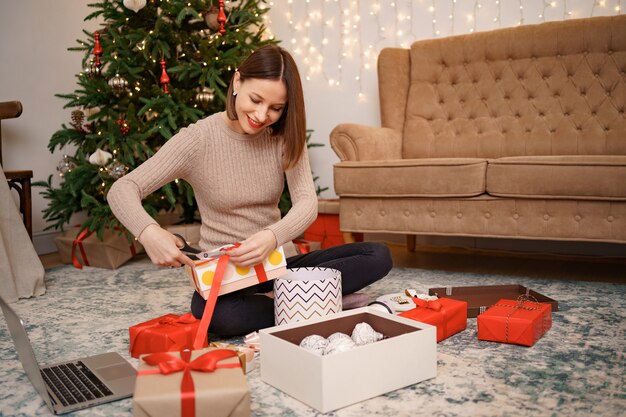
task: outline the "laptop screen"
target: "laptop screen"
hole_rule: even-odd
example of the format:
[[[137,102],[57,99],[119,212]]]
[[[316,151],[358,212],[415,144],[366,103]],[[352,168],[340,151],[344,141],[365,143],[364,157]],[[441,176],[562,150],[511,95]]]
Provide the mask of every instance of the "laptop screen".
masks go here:
[[[33,385],[50,408],[52,407],[50,399],[40,372],[40,368],[37,361],[29,339],[22,321],[12,308],[5,301],[1,296],[0,299],[0,306],[3,312],[10,333],[12,337],[21,363],[28,377]]]

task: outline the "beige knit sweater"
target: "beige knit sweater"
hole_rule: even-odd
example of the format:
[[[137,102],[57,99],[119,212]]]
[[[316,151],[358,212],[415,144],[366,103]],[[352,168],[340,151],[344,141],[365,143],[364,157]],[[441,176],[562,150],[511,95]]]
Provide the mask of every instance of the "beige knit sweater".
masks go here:
[[[290,241],[300,235],[317,217],[317,199],[306,148],[297,165],[285,172],[282,168],[282,141],[277,138],[271,138],[266,130],[254,135],[239,134],[231,130],[223,119],[222,113],[217,113],[186,127],[165,143],[153,157],[114,183],[107,196],[108,202],[114,214],[129,231],[138,237],[148,225],[158,223],[143,209],[141,199],[175,179],[184,179],[193,187],[202,220],[200,245],[203,250],[242,240],[263,229],[271,229],[275,235],[278,245],[285,245],[286,255],[290,256],[296,253]],[[281,219],[278,204],[283,188],[283,172],[286,176],[293,205],[287,216]]]

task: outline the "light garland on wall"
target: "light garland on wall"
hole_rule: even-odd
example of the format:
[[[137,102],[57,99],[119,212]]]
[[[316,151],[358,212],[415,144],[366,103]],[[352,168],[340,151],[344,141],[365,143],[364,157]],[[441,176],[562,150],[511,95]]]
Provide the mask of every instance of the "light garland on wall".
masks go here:
[[[353,80],[358,84],[358,97],[361,102],[365,100],[363,81],[370,69],[375,68],[378,55],[384,47],[409,47],[412,42],[420,39],[416,29],[421,22],[417,17],[430,19],[432,38],[500,28],[507,24],[503,22],[502,9],[504,0],[476,0],[472,2],[449,0],[333,0],[287,0],[286,12],[273,15],[274,19],[284,17],[290,32],[288,41],[291,50],[302,65],[303,79],[309,81],[321,76],[332,87],[339,87],[346,82],[346,67],[355,66]],[[535,9],[538,13],[531,23],[558,20],[558,16],[562,10],[562,20],[622,13],[622,0],[595,0],[588,10],[572,10],[568,0],[517,0],[518,17],[517,25],[527,24]],[[265,17],[268,28],[271,24],[267,13]],[[269,2],[270,8],[274,7],[279,2]],[[367,30],[377,25],[376,31]]]

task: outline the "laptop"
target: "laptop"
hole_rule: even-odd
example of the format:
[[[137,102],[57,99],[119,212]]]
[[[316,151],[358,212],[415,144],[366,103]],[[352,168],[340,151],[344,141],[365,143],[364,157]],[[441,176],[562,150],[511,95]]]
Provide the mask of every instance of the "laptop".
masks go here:
[[[136,372],[132,365],[120,355],[114,352],[97,355],[40,367],[35,355],[22,320],[1,296],[0,304],[21,363],[30,381],[54,414],[62,414],[129,397],[133,394]]]

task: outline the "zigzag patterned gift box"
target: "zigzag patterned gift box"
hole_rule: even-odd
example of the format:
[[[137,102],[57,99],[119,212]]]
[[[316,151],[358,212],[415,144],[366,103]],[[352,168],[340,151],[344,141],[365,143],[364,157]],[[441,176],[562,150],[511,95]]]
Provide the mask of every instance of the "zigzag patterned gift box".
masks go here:
[[[311,267],[289,269],[285,275],[275,281],[274,291],[275,297],[274,305],[275,315],[275,324],[278,325],[306,320],[317,317],[321,317],[342,311],[342,297],[341,274],[338,270],[329,268]]]
[[[284,247],[280,246],[268,255],[264,262],[254,267],[247,267],[236,265],[229,261],[225,269],[219,293],[221,295],[257,284],[263,280],[257,275],[257,269],[262,268],[265,273],[264,279],[270,280],[275,279],[283,275],[287,272],[286,265],[286,259],[283,248]],[[191,281],[192,285],[206,300],[209,294],[218,263],[219,257],[207,260],[194,261],[195,265],[193,269],[185,265],[185,270]],[[227,245],[221,248],[228,248],[232,245]]]

